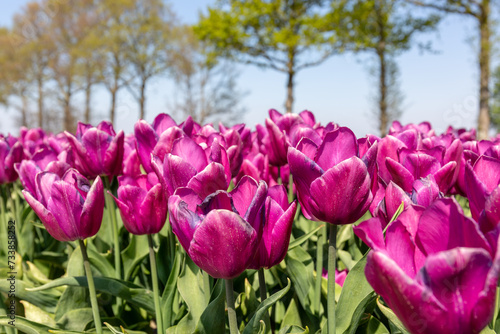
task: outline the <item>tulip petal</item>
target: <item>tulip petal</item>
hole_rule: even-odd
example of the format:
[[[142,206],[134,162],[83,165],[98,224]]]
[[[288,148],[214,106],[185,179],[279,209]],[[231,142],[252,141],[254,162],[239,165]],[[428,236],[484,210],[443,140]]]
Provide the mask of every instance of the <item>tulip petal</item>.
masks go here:
[[[151,162],[151,154],[158,140],[158,134],[154,130],[147,122],[143,120],[138,120],[134,126],[134,133],[136,138],[137,146],[137,152],[142,165],[147,172],[152,171]]]
[[[327,133],[318,149],[315,159],[316,163],[324,170],[329,169],[343,161],[348,159],[353,156],[357,156],[358,152],[357,139],[353,132],[348,127],[340,127],[334,131]]]
[[[449,162],[438,170],[434,175],[435,180],[438,185],[441,192],[446,193],[448,192],[450,188],[454,185],[454,177],[457,164],[455,161],[450,161],[452,162]]]
[[[385,250],[385,242],[382,227],[384,223],[381,218],[377,217],[373,217],[360,223],[359,225],[353,226],[353,230],[356,235],[367,245],[375,250]]]
[[[213,277],[218,278],[231,279],[237,277],[247,268],[257,249],[258,243],[257,233],[251,226],[236,213],[226,210],[212,210],[198,226],[195,231],[188,252],[194,262],[203,270]]]
[[[485,187],[488,192],[493,191],[500,183],[500,173],[497,171],[500,171],[500,160],[483,155],[479,157],[479,158],[474,165],[473,169],[477,177],[482,183]]]
[[[187,187],[192,189],[199,194],[200,197],[204,198],[214,192],[218,190],[225,190],[229,187],[226,179],[224,167],[218,163],[212,162],[204,169],[189,180]]]
[[[311,196],[316,204],[321,210],[315,216],[323,221],[335,224],[344,224],[353,223],[365,213],[372,199],[372,195],[370,191],[371,182],[365,165],[362,160],[356,157],[351,157],[326,171],[321,177],[312,182],[310,189]]]
[[[172,154],[176,155],[180,157],[184,160],[190,163],[197,171],[197,172],[201,172],[208,164],[206,156],[202,147],[190,138],[188,137],[183,137],[178,139],[174,142],[172,150]]]
[[[62,181],[55,181],[52,186],[51,191],[51,196],[48,200],[47,205],[47,210],[51,212],[60,227],[71,240],[84,239],[81,234],[80,227],[80,217],[82,213],[82,205],[83,199],[77,190],[69,183]]]
[[[74,240],[59,226],[59,224],[51,212],[44,207],[39,201],[34,198],[32,194],[25,190],[21,190],[27,202],[42,222],[50,235],[54,238],[59,241],[70,241]]]
[[[453,199],[447,198],[434,201],[422,215],[419,222],[416,238],[417,245],[428,255],[456,247],[474,247],[483,248],[491,252],[490,246],[484,236],[479,230],[477,223],[471,219],[463,215],[462,209]]]
[[[168,199],[169,218],[173,233],[176,235],[183,248],[188,252],[190,245],[194,233],[198,225],[202,221],[198,215],[188,208],[188,203],[184,202],[179,195],[174,194]],[[179,188],[178,191],[182,189],[187,189],[185,188]]]
[[[447,323],[447,310],[442,303],[433,296],[427,287],[420,284],[407,275],[388,255],[380,251],[371,251],[368,256],[365,272],[367,280],[377,293],[381,295],[389,306],[403,323],[410,332],[422,334],[427,333],[454,334],[459,333],[452,323]]]
[[[385,165],[387,170],[390,174],[393,181],[402,188],[405,192],[410,193],[412,190],[412,186],[415,179],[413,174],[404,167],[403,165],[387,156],[385,161]]]
[[[186,187],[191,179],[195,176],[197,172],[195,168],[188,162],[184,160],[180,157],[169,153],[165,157],[163,164],[163,169],[162,176],[163,183],[169,196],[173,194],[177,188]],[[158,161],[154,158],[153,165],[153,169],[158,165]]]
[[[87,194],[83,207],[80,220],[80,232],[83,236],[85,238],[93,236],[99,231],[101,224],[103,216],[104,206],[105,201],[104,194],[104,189],[102,181],[100,177],[98,176],[93,183],[90,189]]]

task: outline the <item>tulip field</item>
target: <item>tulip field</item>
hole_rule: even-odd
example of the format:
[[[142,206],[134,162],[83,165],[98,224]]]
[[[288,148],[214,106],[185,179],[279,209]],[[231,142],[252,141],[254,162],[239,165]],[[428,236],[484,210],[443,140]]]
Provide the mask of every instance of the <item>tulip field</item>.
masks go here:
[[[320,124],[309,110],[294,114],[269,110],[269,118],[252,130],[243,123],[233,126],[198,124],[190,117],[179,124],[166,114],[159,114],[151,124],[141,119],[135,125],[133,134],[116,133],[109,121],[94,125],[79,123],[76,133],[49,134],[40,129],[21,129],[19,137],[0,133],[0,333],[177,333],[256,333],[346,333],[414,333],[463,334],[500,332],[500,247],[500,136],[486,140],[476,140],[475,131],[449,127],[445,133],[436,133],[428,123],[402,125],[395,121],[383,139],[371,134],[359,139],[350,129],[334,123]]]

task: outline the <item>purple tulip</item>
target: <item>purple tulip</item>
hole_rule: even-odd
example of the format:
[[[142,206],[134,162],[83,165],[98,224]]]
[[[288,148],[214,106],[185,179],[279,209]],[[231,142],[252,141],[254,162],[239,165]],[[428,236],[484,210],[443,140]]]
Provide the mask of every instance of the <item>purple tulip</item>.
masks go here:
[[[168,203],[161,185],[153,172],[148,175],[144,174],[136,177],[122,176],[118,176],[119,186],[117,192],[119,198],[114,197],[125,227],[129,232],[136,235],[151,234],[159,233],[166,221]]]
[[[57,174],[49,172],[41,172],[36,175],[36,196],[27,190],[23,190],[24,197],[43,223],[49,233],[56,239],[60,241],[73,241],[79,239],[83,239],[94,236],[100,228],[103,215],[104,205],[104,199],[103,186],[100,176],[96,178],[91,186],[88,180],[75,169],[69,169],[61,179]]]
[[[203,199],[190,188],[179,188],[169,200],[170,223],[181,244],[194,262],[203,270],[215,278],[232,279],[241,274],[251,263],[258,249],[262,230],[263,218],[262,211],[267,192],[267,185],[262,181],[258,183],[250,177],[244,177],[232,192],[218,191]]]
[[[152,166],[163,186],[167,198],[171,196],[177,188],[184,187],[188,187],[192,189],[203,198],[218,190],[227,190],[231,178],[231,174],[227,154],[224,148],[215,139],[212,143],[212,145],[205,150],[193,140],[188,137],[183,137],[176,140],[173,144],[171,153],[167,153],[163,161],[157,156],[153,155]]]
[[[438,199],[426,209],[407,210],[387,228],[385,240],[379,218],[373,218],[355,227],[355,233],[373,249],[368,256],[365,272],[368,281],[400,319],[411,333],[464,333],[479,333],[493,317],[497,282],[500,271],[500,255],[496,246],[497,241],[490,243],[480,231],[475,221],[463,215],[462,209],[454,199]]]
[[[268,195],[265,202],[265,214],[263,232],[259,248],[254,259],[249,266],[250,269],[270,268],[280,263],[284,258],[287,252],[294,218],[297,206],[295,201],[289,204],[286,190],[281,184],[273,187],[269,188]]]
[[[353,132],[344,126],[327,134],[319,147],[310,139],[304,138],[299,142],[297,149],[290,147],[288,151],[288,161],[303,212],[306,218],[337,224],[346,224],[353,223],[365,213],[372,200],[372,195],[370,189],[371,181],[367,166],[359,157],[357,140]],[[376,145],[372,148],[376,150]]]
[[[7,138],[0,136],[0,184],[10,183],[15,181],[19,177],[14,167],[15,164],[21,162],[24,156],[23,146],[17,139],[9,135]]]
[[[467,196],[469,200],[471,213],[473,218],[479,221],[482,231],[486,233],[495,229],[499,225],[500,219],[500,160],[486,155],[481,155],[473,165],[469,162],[466,166],[465,178],[466,184]]]
[[[135,135],[131,134],[125,136],[124,144],[123,165],[122,167],[123,171],[123,175],[131,176],[133,177],[141,174],[140,165],[141,165],[140,161],[136,147],[136,140]]]
[[[78,170],[89,178],[93,178],[100,175],[115,176],[121,174],[122,169],[124,137],[123,130],[116,135],[111,123],[103,121],[96,127],[79,122],[76,133],[76,137],[66,131],[64,132],[68,139],[74,152],[75,158],[75,164]]]

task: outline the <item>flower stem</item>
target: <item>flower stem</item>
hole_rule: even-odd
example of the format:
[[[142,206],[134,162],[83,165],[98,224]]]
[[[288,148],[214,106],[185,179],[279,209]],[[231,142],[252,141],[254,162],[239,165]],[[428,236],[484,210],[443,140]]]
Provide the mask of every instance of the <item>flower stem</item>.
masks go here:
[[[293,187],[293,177],[291,173],[289,175],[288,193],[288,201],[289,203],[293,202],[294,198]]]
[[[235,309],[235,305],[233,291],[233,283],[232,279],[225,279],[226,296],[226,300],[228,312],[228,316],[229,324],[230,334],[237,334],[239,333],[237,325],[237,321]]]
[[[153,243],[152,235],[148,234],[149,253],[151,270],[151,275],[152,279],[154,300],[156,317],[157,328],[157,332],[163,334],[165,333],[165,329],[163,327],[163,319],[161,311],[158,280],[156,260]]]
[[[113,236],[114,249],[113,253],[114,253],[115,278],[121,279],[121,258],[118,226],[117,222],[114,202],[109,192],[105,192],[105,198],[106,206],[108,210],[109,218],[111,223]],[[111,192],[110,181],[107,177],[103,177],[105,184],[106,188]],[[121,304],[121,299],[117,297],[117,304],[119,308]]]
[[[99,309],[94,282],[85,244],[83,240],[79,239],[80,248],[82,253],[83,261],[86,274],[87,280],[90,296],[93,315],[95,325],[97,334],[102,334],[102,326],[100,317],[99,313]]]
[[[335,307],[335,280],[336,258],[336,247],[337,229],[337,225],[333,224],[330,224],[329,244],[328,251],[328,284],[327,303],[328,311],[327,316],[328,326],[328,334],[335,334],[336,330]]]
[[[265,301],[267,298],[267,291],[265,277],[264,268],[260,268],[258,271],[259,287],[260,296],[261,300],[261,303]],[[271,326],[271,322],[269,313],[271,313],[271,309],[265,314],[264,319],[264,321],[267,329],[266,332],[274,332]]]
[[[320,312],[321,304],[321,287],[322,283],[323,263],[323,247],[325,242],[326,236],[326,227],[324,226],[319,230],[317,242],[317,246],[316,259],[317,259],[316,266],[316,271],[317,277],[316,275],[315,290],[315,297],[314,306],[318,316],[319,316]]]
[[[210,302],[211,292],[210,278],[207,272],[203,270],[202,272],[203,282],[203,286],[206,300],[205,301],[207,306]]]

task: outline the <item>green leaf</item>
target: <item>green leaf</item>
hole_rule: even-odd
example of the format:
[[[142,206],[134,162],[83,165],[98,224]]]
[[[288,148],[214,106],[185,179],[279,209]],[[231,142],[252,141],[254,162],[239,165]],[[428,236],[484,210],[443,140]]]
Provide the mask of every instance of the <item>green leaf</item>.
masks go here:
[[[173,324],[173,320],[175,319],[173,307],[174,303],[174,296],[178,293],[177,286],[177,280],[179,276],[180,271],[183,258],[183,252],[178,251],[175,255],[174,263],[167,282],[162,296],[161,303],[164,325],[165,323],[165,327],[169,327]],[[177,246],[175,250],[178,250]]]
[[[93,317],[92,308],[88,307],[89,308],[84,308],[70,309],[59,319],[57,323],[58,327],[70,330],[78,331],[83,332],[86,328],[88,324],[94,321]]]
[[[49,326],[55,326],[56,322],[54,321],[53,316],[34,305],[26,301],[21,300],[20,302],[23,306],[24,308],[24,312],[26,319],[39,323]]]
[[[195,333],[205,334],[218,333],[223,333],[225,329],[225,293],[224,280],[219,279],[213,290],[212,296],[216,296],[210,303],[204,311],[200,318],[200,320],[196,326]]]
[[[26,319],[20,316],[16,316],[14,326],[12,324],[10,317],[0,316],[0,326],[5,326],[12,327],[27,334],[53,334],[57,332],[55,328],[40,324]],[[77,333],[79,332],[63,331],[57,331],[60,333]]]
[[[20,280],[16,280],[16,289],[15,293],[17,298],[21,300],[25,300],[34,305],[49,313],[53,313],[56,307],[58,298],[58,294],[42,292],[34,294],[30,291],[26,290],[33,287],[33,284]],[[0,292],[9,293],[10,289],[10,281],[1,278],[0,283]]]
[[[384,334],[389,333],[389,330],[377,319],[373,317],[371,317],[369,321],[368,321],[366,333],[369,334]]]
[[[402,323],[390,308],[387,307],[381,303],[380,298],[377,298],[376,302],[378,307],[381,311],[388,319],[395,326],[404,334],[410,334],[410,332],[406,330],[405,326]]]
[[[313,289],[315,282],[313,272],[314,274],[314,264],[310,255],[300,247],[288,252],[285,259],[286,263],[286,270],[293,283],[295,291],[304,309],[312,314],[310,307],[314,292]]]
[[[324,226],[325,225],[321,225],[316,228],[308,233],[294,240],[289,244],[288,251],[292,250],[293,249],[302,244],[310,238]]]
[[[149,247],[146,235],[133,235],[131,234],[130,238],[130,242],[127,248],[124,249],[121,253],[123,263],[124,273],[124,280],[127,281],[130,279],[132,274],[136,268],[143,260],[149,253]]]
[[[174,333],[192,333],[195,329],[197,324],[207,305],[207,299],[203,287],[203,280],[201,271],[188,256],[186,256],[184,269],[177,281],[177,287],[182,298],[186,303],[189,310],[187,315],[183,317],[177,326],[173,330]]]
[[[290,327],[290,325],[281,329],[278,334],[309,334],[309,329],[306,327],[305,329],[298,326],[292,325]]]
[[[284,296],[290,289],[291,285],[290,279],[287,279],[287,286],[274,294],[262,302],[259,306],[255,314],[251,319],[245,328],[242,334],[252,334],[259,333],[264,317],[268,312],[268,309]]]
[[[285,333],[290,333],[286,331],[294,325],[302,326],[302,321],[300,316],[300,312],[297,304],[295,300],[295,298],[293,298],[289,304],[282,322],[281,321],[281,325],[280,334],[282,330]]]
[[[375,293],[367,281],[364,272],[367,255],[365,255],[352,269],[348,274],[344,283],[340,297],[336,309],[336,330],[337,334],[354,334],[364,313],[367,306],[374,300],[376,295]]]
[[[112,278],[98,277],[94,277],[96,290],[110,294],[128,301],[137,306],[143,308],[151,314],[155,313],[152,291],[140,287],[132,283]],[[44,290],[60,286],[83,287],[88,288],[86,276],[80,276],[78,277],[65,277],[54,280],[47,284],[36,288],[29,289],[31,292]]]
[[[490,328],[489,327],[485,327],[480,333],[481,334],[496,334],[496,332]]]

